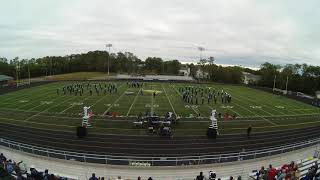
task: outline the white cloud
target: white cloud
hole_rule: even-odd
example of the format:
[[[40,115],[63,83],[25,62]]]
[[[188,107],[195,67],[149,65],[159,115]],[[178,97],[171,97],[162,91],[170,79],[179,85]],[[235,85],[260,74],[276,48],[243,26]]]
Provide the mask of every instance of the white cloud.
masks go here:
[[[147,0],[121,0],[115,1],[95,0],[91,1],[79,0],[58,1],[50,0],[48,4],[38,0],[34,0],[22,2],[17,0],[12,0],[5,9],[0,7],[0,37],[1,41],[0,48],[0,56],[6,56],[10,58],[16,56],[29,57],[36,57],[48,55],[62,55],[90,51],[88,50],[104,49],[104,44],[109,43],[114,44],[113,51],[131,51],[143,59],[149,56],[158,56],[168,59],[178,59],[182,61],[197,61],[199,53],[194,45],[198,44],[206,47],[205,56],[215,56],[217,63],[256,66],[268,60],[274,63],[293,63],[301,61],[317,65],[320,56],[316,39],[320,39],[316,30],[320,24],[308,21],[309,16],[302,12],[311,12],[313,6],[315,12],[317,6],[304,3],[295,4],[290,1],[284,2],[272,1],[234,0],[204,0],[196,1],[174,0],[153,1]],[[298,15],[285,9],[289,7],[300,10]],[[18,11],[18,15],[7,13],[12,11]],[[17,7],[13,5],[21,4]]]

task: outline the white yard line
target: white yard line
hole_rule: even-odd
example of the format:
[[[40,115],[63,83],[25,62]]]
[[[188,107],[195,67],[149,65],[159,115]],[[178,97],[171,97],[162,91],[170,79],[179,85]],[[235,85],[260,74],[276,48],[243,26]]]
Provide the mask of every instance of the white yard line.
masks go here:
[[[64,101],[63,101],[60,103],[56,105],[50,107],[44,110],[39,112],[36,114],[29,117],[24,120],[25,121],[27,121],[36,116],[42,113],[47,111],[48,110],[52,108],[60,105],[71,99],[74,99],[75,97],[71,98],[68,98]]]
[[[243,99],[253,102],[255,104],[256,104],[258,103],[254,101],[249,98],[247,98],[238,94],[237,96]],[[284,115],[286,114],[282,112],[277,110],[273,107],[270,107],[266,105],[265,107],[277,112]],[[269,114],[272,115],[274,115],[262,109],[259,110],[265,111],[264,112]],[[265,100],[268,102],[270,101]],[[247,102],[246,104],[248,104]]]
[[[40,105],[35,106],[29,109],[26,110],[31,111],[36,108],[42,106],[46,104],[41,104],[41,102],[40,100]]]
[[[109,94],[105,95],[94,103],[94,104],[91,105],[91,107],[95,106],[95,105],[104,99],[104,98],[109,97]],[[124,83],[122,83],[119,87],[119,89],[124,85],[126,84]]]
[[[165,89],[163,86],[163,84],[161,84],[162,88],[164,91],[166,96],[173,111],[176,117],[177,117],[176,111],[175,110],[171,102],[170,98],[169,98]]]
[[[59,112],[59,114],[63,113],[68,110],[75,106],[74,104],[69,107]],[[87,96],[84,100],[83,98],[83,102],[89,98],[90,97],[92,96]]]
[[[171,85],[172,87],[178,95],[182,97],[182,96],[176,89],[173,85]],[[196,114],[197,115],[200,113],[198,112],[191,106],[191,107]]]
[[[21,99],[28,98],[35,93],[39,92],[37,91],[42,92],[40,91],[51,89],[51,87],[47,87],[43,88],[40,88],[35,91],[37,92],[31,92],[33,91],[26,93],[28,94],[21,95],[23,94],[18,94],[16,97],[15,94],[13,94],[13,97],[10,97],[10,95],[5,99],[2,100],[1,103],[6,103],[13,100],[17,99]],[[28,90],[32,90],[30,89],[32,88],[28,89]],[[14,92],[13,92],[11,93],[16,93]]]
[[[263,100],[265,103],[266,101],[268,105],[265,106],[265,107],[277,112],[281,114],[285,115],[287,114],[283,112],[278,110],[278,109],[273,106],[274,103],[270,101],[269,101],[268,97],[267,97],[264,95],[261,96],[264,97],[260,99]],[[256,104],[258,103],[254,101],[249,98],[246,97],[241,95],[237,95],[238,97],[242,97],[242,98],[252,102]],[[280,101],[277,99],[273,101],[278,101],[276,102]],[[283,110],[287,111],[289,110],[285,109]]]
[[[279,125],[275,123],[263,117],[262,116],[263,119],[273,125],[277,126]]]
[[[125,90],[124,91],[121,96],[118,97],[120,98],[115,99],[117,100],[113,102],[109,107],[109,109],[108,107],[106,111],[104,111],[103,116],[111,109],[114,105],[115,104],[122,98],[128,88]]]
[[[134,99],[126,115],[127,116],[129,116],[130,113],[132,108],[136,101],[142,89],[141,87]]]
[[[267,103],[271,106],[269,107],[273,109],[273,110],[285,115],[287,114],[282,112],[283,111],[278,111],[277,108],[276,109],[273,105],[274,103],[268,100],[266,96],[265,98],[262,99],[267,102],[269,102]],[[293,113],[294,113],[294,112],[286,108],[284,109],[282,110],[284,110],[290,113],[290,112]],[[278,99],[274,99],[274,101],[278,101],[276,102],[280,104]]]
[[[275,115],[268,112],[262,109],[257,109],[264,112],[270,115],[271,116],[275,116]],[[233,96],[233,98],[239,101],[240,102],[242,102],[248,105],[251,105],[249,103],[245,103],[245,102],[240,100],[240,99]],[[258,106],[259,106],[259,104],[257,105],[257,103],[254,103]],[[259,114],[253,113],[257,115]],[[249,109],[248,111],[250,111]],[[261,105],[261,107],[262,107],[262,106]],[[247,108],[246,107],[246,109],[247,109]],[[251,110],[251,112],[252,112],[252,111]]]
[[[44,99],[44,100],[40,101],[40,105],[35,106],[29,109],[26,110],[29,111],[30,111],[36,108],[47,104],[43,103],[45,104],[41,104],[42,101],[45,101],[53,99],[52,98],[52,96],[48,96],[50,97]],[[56,99],[52,101],[52,103],[62,98],[64,98],[64,96],[59,96],[58,98],[54,98]],[[17,109],[21,108],[22,107],[18,107]]]
[[[15,105],[20,103],[16,108],[19,109],[34,103],[32,100],[33,99],[38,99],[47,95],[51,93],[53,93],[49,91],[49,92],[42,94],[38,96],[32,97],[29,96],[31,95],[25,96],[30,98],[29,99],[29,101],[24,104],[21,103],[19,102],[21,101],[18,101],[14,103],[10,103],[11,105]],[[18,98],[21,99],[26,99],[24,98]]]
[[[273,125],[277,125],[277,124],[267,119],[262,116],[261,116],[258,114],[246,108],[245,108],[242,106],[238,104],[233,102],[233,104],[234,104],[242,108],[251,113],[257,115],[255,116],[260,117],[264,120]]]
[[[252,104],[250,104],[245,101],[251,101],[254,105],[258,106],[262,106],[261,107],[263,106],[258,103],[254,101],[253,101],[250,99],[240,95],[239,93],[233,93],[235,92],[231,90],[232,94],[235,94],[235,96],[232,96],[232,97],[240,102],[244,103],[250,106]],[[262,109],[258,109],[272,116],[275,114],[269,113],[269,112]],[[270,108],[268,106],[265,106],[265,107],[270,109],[273,110],[274,110],[274,108]],[[245,99],[244,101],[240,100],[242,99]],[[239,97],[239,98],[234,97],[236,96]],[[228,90],[230,91],[229,88]],[[240,97],[241,99],[239,99]],[[282,114],[284,114],[283,112]]]
[[[240,117],[242,117],[239,113],[235,111],[231,108],[229,108],[225,110],[229,110],[233,112],[239,116]],[[207,105],[210,109],[214,109],[214,107],[207,104]]]

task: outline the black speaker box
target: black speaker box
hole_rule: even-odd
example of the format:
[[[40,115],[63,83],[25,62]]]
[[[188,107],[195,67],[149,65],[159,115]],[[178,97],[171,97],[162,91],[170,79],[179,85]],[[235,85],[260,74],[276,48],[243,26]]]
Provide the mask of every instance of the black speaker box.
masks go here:
[[[216,139],[217,135],[217,130],[212,128],[208,128],[207,131],[207,137],[210,138]]]
[[[86,136],[87,134],[87,128],[83,127],[77,127],[77,136],[80,138],[82,138]]]

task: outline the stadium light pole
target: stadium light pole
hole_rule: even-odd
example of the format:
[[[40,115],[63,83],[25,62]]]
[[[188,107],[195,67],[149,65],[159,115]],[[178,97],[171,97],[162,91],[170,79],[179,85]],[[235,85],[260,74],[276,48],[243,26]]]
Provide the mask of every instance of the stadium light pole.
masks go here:
[[[30,75],[30,67],[29,63],[30,65],[30,60],[28,60],[28,70],[29,82],[29,86],[31,84]]]
[[[276,74],[275,74],[273,87],[273,92],[275,90],[276,84]]]
[[[200,57],[199,61],[201,64],[202,57],[202,51],[206,50],[205,49],[204,47],[198,46],[198,50],[200,51],[200,55],[199,59]],[[202,72],[202,78],[204,78],[204,75],[203,68],[201,74]],[[201,65],[201,66],[202,66],[203,65]]]
[[[205,49],[204,47],[200,47],[199,45],[198,49],[200,52],[200,61],[202,58],[202,51],[206,50]]]
[[[110,54],[110,49],[112,46],[112,44],[106,44],[106,48],[109,48],[109,52],[108,50],[109,55],[108,53],[107,65],[108,77],[109,75],[109,68]]]
[[[16,85],[17,89],[19,85],[19,81],[18,74],[19,76],[20,65],[19,60],[17,61],[16,70]]]
[[[288,77],[287,75],[286,86],[286,91],[285,91],[287,95],[288,87]]]

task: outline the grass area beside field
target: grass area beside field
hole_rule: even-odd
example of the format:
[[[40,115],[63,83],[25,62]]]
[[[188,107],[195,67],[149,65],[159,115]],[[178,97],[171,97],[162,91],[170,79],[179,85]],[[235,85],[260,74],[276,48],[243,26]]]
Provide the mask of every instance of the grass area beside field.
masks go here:
[[[57,75],[47,76],[44,78],[48,80],[53,80],[57,81],[62,80],[84,80],[95,79],[107,78],[108,74],[104,72],[76,72],[72,73],[62,74]],[[110,77],[112,74],[109,75]]]

